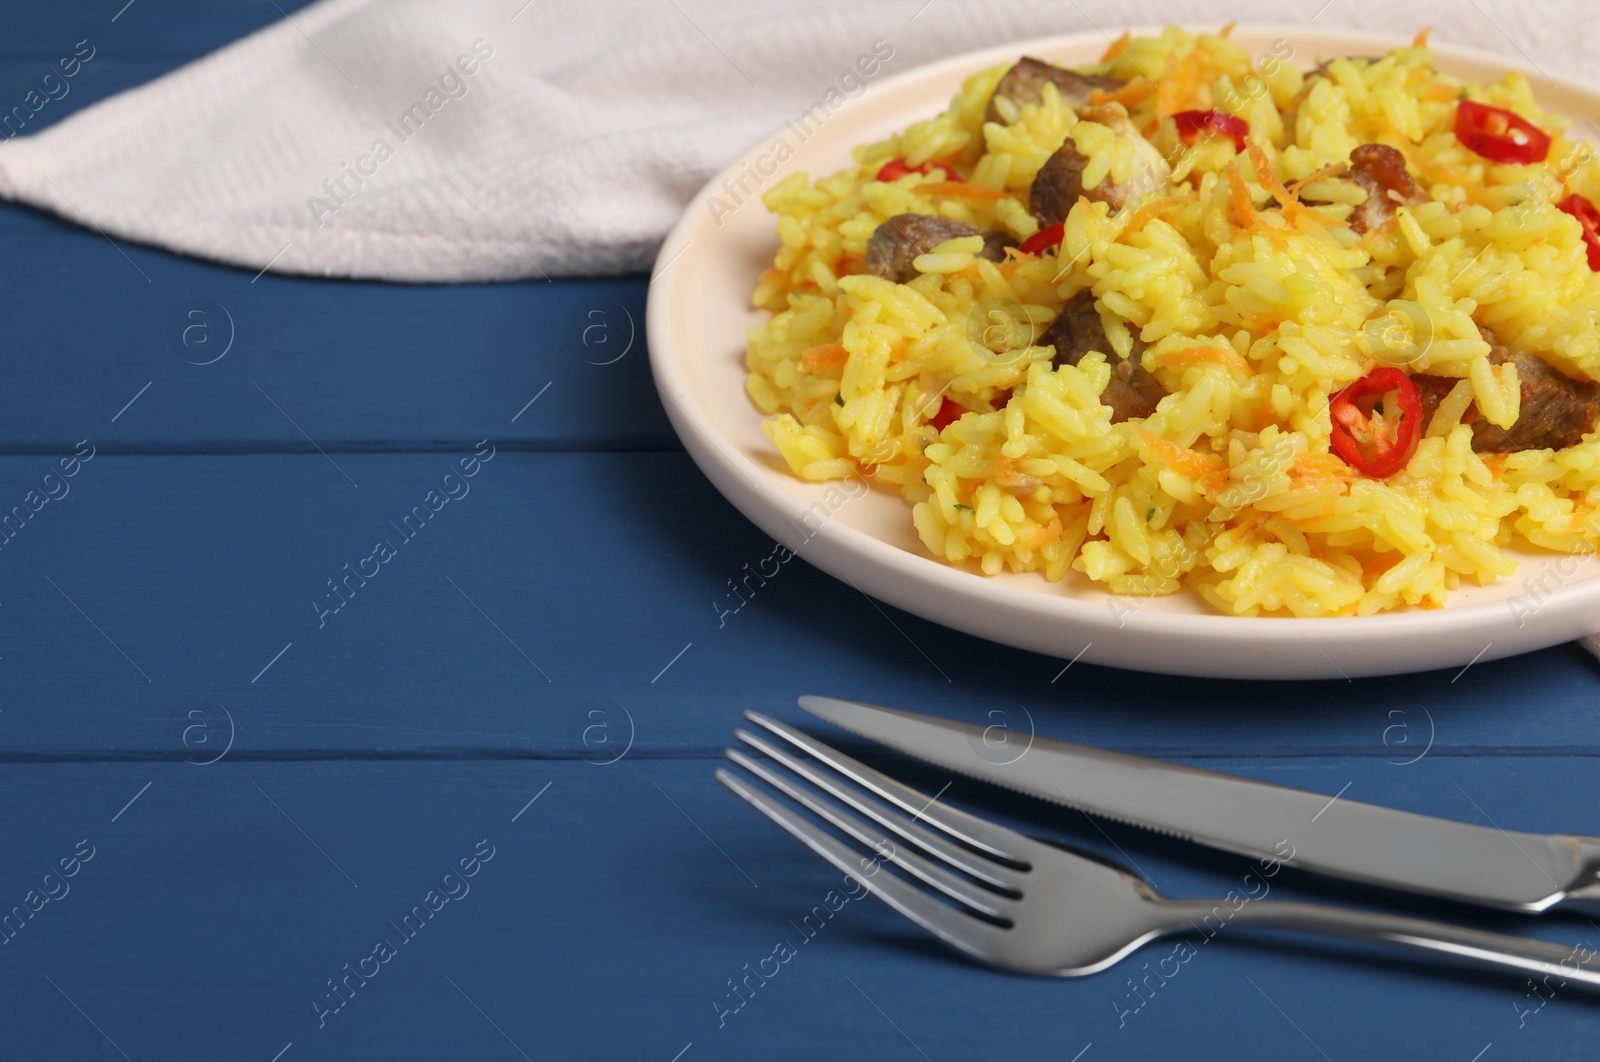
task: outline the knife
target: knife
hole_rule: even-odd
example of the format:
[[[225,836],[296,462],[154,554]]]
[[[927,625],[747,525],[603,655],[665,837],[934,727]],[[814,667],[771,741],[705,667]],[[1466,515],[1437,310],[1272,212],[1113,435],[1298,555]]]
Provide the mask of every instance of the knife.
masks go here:
[[[1556,907],[1600,915],[1600,838],[1515,832],[1442,819],[1058,740],[829,697],[807,695],[799,699],[800,706],[824,720],[924,761],[1041,799],[1230,852],[1355,881],[1523,913],[1539,913]]]

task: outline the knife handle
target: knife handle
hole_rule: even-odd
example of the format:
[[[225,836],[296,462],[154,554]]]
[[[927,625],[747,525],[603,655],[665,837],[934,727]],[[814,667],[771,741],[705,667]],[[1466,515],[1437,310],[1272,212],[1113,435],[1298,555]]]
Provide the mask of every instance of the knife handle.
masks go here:
[[[1171,928],[1175,933],[1191,929],[1214,933],[1207,927],[1234,924],[1315,933],[1328,936],[1382,943],[1487,967],[1515,970],[1538,978],[1554,977],[1600,989],[1600,951],[1579,943],[1572,947],[1407,917],[1325,905],[1271,901],[1248,901],[1232,912],[1223,902],[1162,901],[1162,906],[1175,916]]]

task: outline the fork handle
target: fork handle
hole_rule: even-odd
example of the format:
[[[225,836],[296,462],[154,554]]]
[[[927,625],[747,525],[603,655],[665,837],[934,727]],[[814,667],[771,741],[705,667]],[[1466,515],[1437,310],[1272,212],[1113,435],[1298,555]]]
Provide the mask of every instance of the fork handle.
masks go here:
[[[1166,901],[1162,904],[1175,917],[1171,928],[1178,933],[1190,928],[1213,935],[1222,925],[1233,924],[1309,932],[1336,937],[1385,943],[1486,967],[1513,970],[1539,977],[1554,976],[1600,990],[1600,951],[1581,944],[1572,947],[1408,917],[1324,905],[1274,901],[1248,901],[1232,912],[1224,901],[1212,904],[1188,901]]]

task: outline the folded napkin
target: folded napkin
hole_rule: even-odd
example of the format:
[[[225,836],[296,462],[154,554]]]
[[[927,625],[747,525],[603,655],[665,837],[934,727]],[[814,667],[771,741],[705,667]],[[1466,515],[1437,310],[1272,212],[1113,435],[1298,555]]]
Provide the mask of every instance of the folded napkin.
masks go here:
[[[85,110],[40,133],[0,141],[0,197],[29,203],[114,236],[258,270],[419,282],[643,272],[666,232],[704,181],[773,129],[842,87],[863,56],[877,56],[871,82],[950,54],[1038,35],[1101,30],[1111,39],[1126,26],[1175,22],[1214,26],[1220,17],[1379,29],[1406,37],[1432,23],[1435,38],[1529,56],[1550,72],[1586,70],[1586,4],[1418,0],[1403,6],[1360,0],[1236,0],[1222,8],[1195,0],[892,0],[605,0],[323,0],[197,62]],[[115,58],[115,38],[107,37],[89,63]]]

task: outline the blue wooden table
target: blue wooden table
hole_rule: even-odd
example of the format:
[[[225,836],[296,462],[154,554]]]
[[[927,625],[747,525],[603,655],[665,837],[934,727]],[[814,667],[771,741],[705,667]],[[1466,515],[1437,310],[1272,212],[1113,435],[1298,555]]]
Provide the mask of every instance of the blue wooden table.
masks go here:
[[[644,279],[411,288],[252,275],[117,242],[21,208],[0,208],[0,514],[21,512],[0,530],[0,980],[0,1057],[26,1059],[685,1059],[1488,1059],[1594,1058],[1599,1009],[1581,994],[1325,944],[1218,935],[1172,975],[1151,977],[1168,944],[1090,979],[1056,983],[998,975],[951,956],[833,874],[711,779],[743,708],[800,721],[795,696],[820,691],[975,719],[1024,707],[1041,732],[1509,829],[1600,833],[1600,668],[1573,645],[1453,672],[1310,685],[1186,680],[1079,666],[975,640],[883,607],[803,564],[788,565],[739,613],[718,617],[726,582],[773,547],[706,484],[676,443],[652,389],[642,336]],[[37,127],[160,74],[281,16],[274,2],[6,4],[0,104],[22,99],[54,61],[88,39],[97,51]],[[1219,896],[1240,884],[1250,864],[954,782],[949,798],[1039,832],[1133,861],[1172,895]],[[1393,906],[1564,942],[1600,945],[1600,928],[1580,918],[1532,921],[1413,903],[1283,875],[1279,895]],[[832,734],[845,746],[932,790],[950,780]],[[748,977],[784,942],[797,953],[771,978]]]

